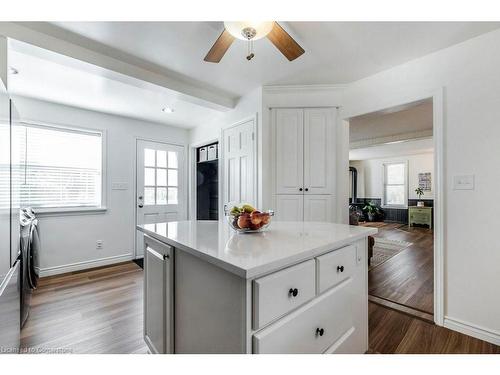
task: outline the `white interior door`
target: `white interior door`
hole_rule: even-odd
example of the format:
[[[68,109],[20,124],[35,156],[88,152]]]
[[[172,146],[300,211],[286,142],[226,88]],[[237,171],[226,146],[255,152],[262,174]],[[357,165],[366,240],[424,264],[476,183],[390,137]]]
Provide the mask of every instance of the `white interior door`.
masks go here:
[[[276,194],[299,194],[303,191],[304,183],[303,173],[304,169],[303,163],[304,153],[303,141],[304,133],[304,113],[303,109],[274,109],[274,128],[276,171]]]
[[[187,196],[185,178],[185,150],[182,146],[142,140],[137,140],[136,171],[136,221],[137,225],[169,221],[187,220]],[[143,244],[143,234],[136,230],[136,257],[143,257],[144,253]]]
[[[304,114],[304,189],[306,194],[332,194],[333,190],[333,184],[335,173],[335,140],[333,135],[334,123],[333,109],[329,108],[318,108],[314,109],[305,109]]]
[[[224,168],[224,185],[223,183],[224,198],[223,203],[230,205],[236,203],[248,203],[256,206],[256,163],[255,140],[255,122],[253,119],[232,127],[223,130]]]

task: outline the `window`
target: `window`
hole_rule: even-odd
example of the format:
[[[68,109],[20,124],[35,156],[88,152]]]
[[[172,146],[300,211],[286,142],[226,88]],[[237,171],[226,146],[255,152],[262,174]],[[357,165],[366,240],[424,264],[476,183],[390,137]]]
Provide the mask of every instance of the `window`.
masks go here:
[[[407,162],[396,162],[392,163],[384,163],[383,168],[384,166],[384,206],[400,207],[403,208],[407,207],[407,193],[408,189],[407,185]]]
[[[102,204],[102,133],[67,129],[45,126],[22,124],[12,127],[12,167],[13,199],[16,206],[53,209],[62,208],[78,208],[89,207],[100,208]],[[3,156],[0,162],[3,171],[5,163]],[[8,207],[3,200],[0,204],[4,208]]]
[[[178,204],[178,153],[173,151],[159,150],[146,148],[144,151],[144,205],[174,205]]]

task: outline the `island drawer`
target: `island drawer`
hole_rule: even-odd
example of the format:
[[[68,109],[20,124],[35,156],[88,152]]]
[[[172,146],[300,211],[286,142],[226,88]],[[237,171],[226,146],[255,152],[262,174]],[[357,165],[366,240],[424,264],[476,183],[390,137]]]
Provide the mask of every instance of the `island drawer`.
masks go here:
[[[314,259],[307,261],[255,280],[253,283],[253,328],[258,329],[277,318],[302,305],[315,297],[315,288],[316,280]]]
[[[350,245],[323,255],[316,258],[316,263],[318,278],[318,292],[321,293],[345,280],[353,275],[356,264],[356,248],[354,245]]]
[[[275,323],[254,335],[253,340],[253,352],[265,354],[280,353],[323,353],[330,348],[352,329],[353,325],[352,296],[352,279],[348,279],[333,289]]]

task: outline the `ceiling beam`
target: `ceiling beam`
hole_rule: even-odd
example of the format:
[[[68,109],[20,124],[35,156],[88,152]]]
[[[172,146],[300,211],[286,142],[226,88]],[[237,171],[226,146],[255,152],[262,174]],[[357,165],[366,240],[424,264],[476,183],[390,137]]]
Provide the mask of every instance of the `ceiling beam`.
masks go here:
[[[0,35],[30,44],[95,66],[103,75],[106,71],[110,72],[109,78],[118,79],[126,83],[161,92],[165,90],[173,91],[178,95],[179,99],[219,111],[228,111],[235,107],[237,99],[214,88],[208,88],[201,84],[197,85],[177,77],[154,71],[115,57],[103,53],[87,39],[85,44],[67,40],[70,33],[52,25],[44,23],[26,23],[0,22]]]

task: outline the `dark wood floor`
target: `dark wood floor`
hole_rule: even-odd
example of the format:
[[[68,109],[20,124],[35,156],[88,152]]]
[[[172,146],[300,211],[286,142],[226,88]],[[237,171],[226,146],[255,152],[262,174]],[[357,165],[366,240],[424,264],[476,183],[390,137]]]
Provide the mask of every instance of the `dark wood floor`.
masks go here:
[[[374,296],[422,311],[433,315],[433,231],[427,228],[411,227],[395,223],[367,223],[362,225],[377,227],[380,232],[375,236],[390,239],[409,242],[413,244],[390,259],[369,271],[369,294]]]
[[[83,353],[147,353],[142,335],[143,323],[142,317],[143,271],[134,262],[104,268],[41,279],[39,288],[35,291],[31,315],[22,333],[22,346],[29,352],[42,352],[55,353],[60,352]],[[423,321],[390,309],[371,303],[369,303],[369,336],[370,353],[500,353],[500,347],[467,336]]]
[[[370,302],[369,307],[369,353],[394,354],[500,354],[500,346],[495,345],[436,325],[385,307]]]
[[[28,352],[113,353],[146,353],[147,349],[143,340],[143,305],[142,301],[143,287],[143,271],[139,266],[132,262],[86,271],[45,278],[41,278],[38,289],[34,292],[30,316],[21,333],[21,347]]]

